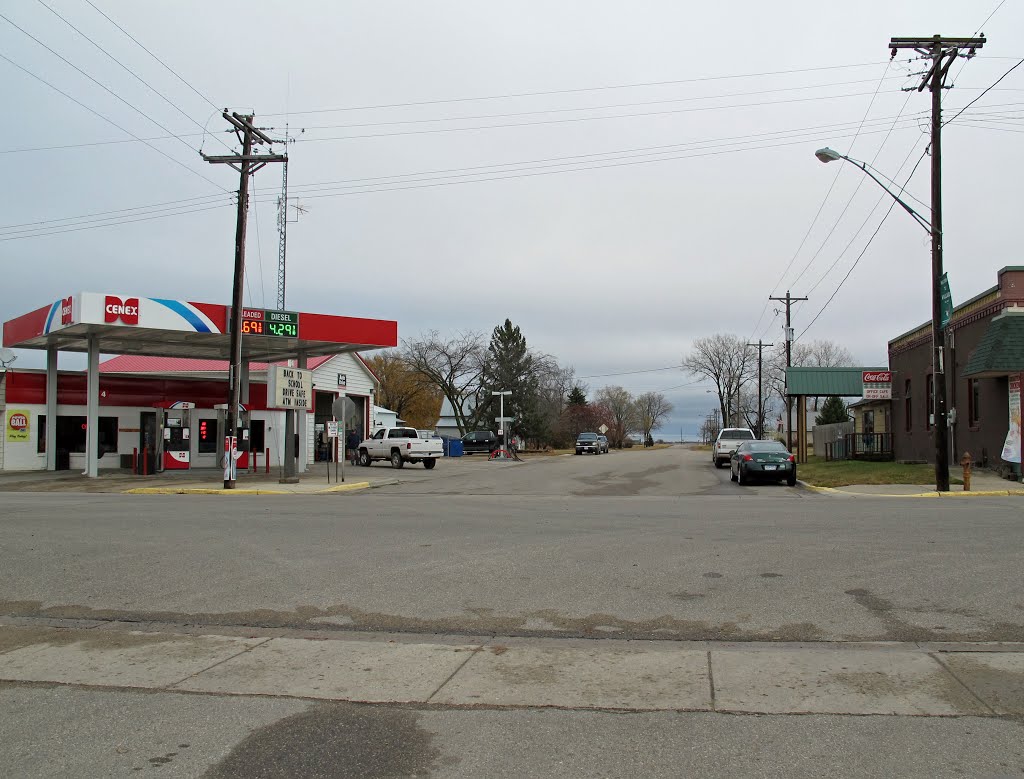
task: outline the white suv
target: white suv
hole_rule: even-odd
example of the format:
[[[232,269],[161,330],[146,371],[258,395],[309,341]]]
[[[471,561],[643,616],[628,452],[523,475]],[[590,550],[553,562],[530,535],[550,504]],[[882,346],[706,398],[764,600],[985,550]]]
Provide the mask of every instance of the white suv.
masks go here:
[[[730,460],[731,454],[742,441],[755,440],[755,436],[752,430],[748,428],[723,428],[719,433],[712,447],[712,457],[715,468],[720,468]]]

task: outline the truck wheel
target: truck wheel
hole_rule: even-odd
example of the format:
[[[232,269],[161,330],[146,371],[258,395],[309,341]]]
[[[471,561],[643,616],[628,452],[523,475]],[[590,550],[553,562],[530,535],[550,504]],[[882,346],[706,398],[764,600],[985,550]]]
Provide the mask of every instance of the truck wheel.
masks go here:
[[[361,466],[368,467],[371,465],[371,460],[367,451],[365,449],[359,451],[359,463]]]
[[[392,468],[400,469],[404,466],[404,462],[401,454],[399,450],[395,449],[396,450],[392,450],[391,457]]]
[[[429,470],[434,468],[436,464],[436,459],[432,458],[427,458],[423,460],[424,468]]]

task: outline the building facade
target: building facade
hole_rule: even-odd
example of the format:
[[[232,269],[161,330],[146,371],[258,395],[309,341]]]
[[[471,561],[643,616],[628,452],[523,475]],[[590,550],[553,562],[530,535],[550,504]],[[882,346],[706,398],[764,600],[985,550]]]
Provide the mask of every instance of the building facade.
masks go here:
[[[997,275],[997,284],[957,307],[944,331],[947,359],[945,379],[950,438],[950,462],[952,467],[966,451],[977,465],[1006,469],[1010,466],[1001,457],[1010,426],[1010,371],[1003,375],[975,375],[967,369],[973,354],[987,337],[994,318],[1015,307],[1024,305],[1024,266],[1002,268]],[[934,396],[931,323],[926,323],[892,340],[888,343],[889,364],[893,374],[891,422],[895,460],[935,462],[932,409]]]

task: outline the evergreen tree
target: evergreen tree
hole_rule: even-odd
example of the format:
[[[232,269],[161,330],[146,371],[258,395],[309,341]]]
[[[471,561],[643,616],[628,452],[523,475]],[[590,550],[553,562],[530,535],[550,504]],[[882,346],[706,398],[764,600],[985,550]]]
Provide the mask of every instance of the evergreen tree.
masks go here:
[[[849,414],[845,403],[839,396],[829,396],[823,405],[821,411],[815,418],[815,424],[820,425],[845,422],[849,421]]]
[[[582,388],[578,385],[571,388],[567,398],[567,403],[570,405],[583,406],[587,404],[586,394]]]
[[[518,435],[528,440],[536,440],[546,433],[543,417],[539,409],[539,382],[535,368],[535,361],[519,328],[506,319],[502,326],[494,328],[488,348],[481,378],[480,401],[485,410],[481,417],[489,428],[492,420],[500,415],[500,398],[491,395],[492,391],[511,391],[512,395],[504,399],[504,414],[513,420],[507,427],[507,435]]]

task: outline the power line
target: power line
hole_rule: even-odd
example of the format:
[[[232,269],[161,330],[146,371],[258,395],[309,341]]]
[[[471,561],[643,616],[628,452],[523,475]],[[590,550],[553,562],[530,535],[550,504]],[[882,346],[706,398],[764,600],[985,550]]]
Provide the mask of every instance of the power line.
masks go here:
[[[700,158],[747,151],[755,151],[794,145],[807,142],[801,139],[730,149],[718,149],[651,159],[643,159],[591,165],[555,170],[548,170],[529,173],[507,173],[503,175],[487,176],[459,181],[441,181],[407,184],[403,182],[397,182],[400,186],[384,185],[374,189],[353,189],[349,187],[338,188],[350,191],[335,191],[328,189],[319,194],[303,193],[307,199],[410,190],[432,187],[467,184],[568,173],[679,160]]]
[[[46,232],[41,232],[31,235],[0,236],[0,241],[7,241],[39,237],[86,230],[163,218],[168,217],[214,210],[228,206],[228,202],[209,206],[201,207],[169,213],[145,216],[98,224],[85,224],[62,228],[53,229]]]
[[[600,378],[647,373],[671,370],[680,370],[683,368],[679,365],[675,365],[666,367],[622,372],[575,377],[581,380],[583,379]]]
[[[155,60],[169,72],[212,107],[215,111],[219,112],[223,109],[216,105],[208,98],[151,51],[140,42],[126,30],[100,9],[89,0],[84,1],[138,46]]]
[[[49,87],[71,101],[130,136],[155,151],[182,168],[206,181],[224,192],[229,192],[225,188],[185,164],[117,123],[78,100],[44,79],[15,62],[0,52],[0,58]]]
[[[685,158],[677,156],[665,156],[669,151],[659,152],[648,152],[636,154],[607,152],[591,155],[574,155],[562,158],[552,158],[548,164],[509,163],[504,165],[476,166],[464,169],[447,169],[453,172],[439,171],[440,175],[432,177],[425,173],[343,180],[298,185],[295,189],[301,189],[303,194],[321,191],[352,190],[379,185],[403,184],[482,176],[491,173],[507,173],[554,168],[566,168],[566,170],[552,172],[568,172],[593,168],[567,167],[592,162],[606,163],[621,160],[635,160],[634,164]],[[743,141],[727,141],[719,142],[710,141],[675,144],[664,148],[682,151],[696,151],[720,149],[739,146]],[[801,141],[791,136],[787,140],[792,143]],[[579,159],[583,157],[598,157],[598,159]],[[454,172],[459,170],[470,171],[465,173]],[[559,159],[567,160],[558,163]],[[364,184],[359,181],[370,182]]]
[[[710,95],[590,106],[544,109],[518,112],[401,120],[393,120],[352,124],[308,125],[302,126],[302,131],[326,129],[349,129],[414,124],[495,119],[586,111],[592,111],[639,107],[731,98],[757,96],[775,93],[814,89],[823,89],[854,84],[875,83],[872,79],[799,86]],[[883,76],[883,80],[890,79],[903,79],[903,76]]]
[[[103,47],[83,32],[43,0],[36,1],[49,11],[111,60],[154,93],[183,116],[201,129],[205,129],[198,122],[167,97],[115,57]],[[220,143],[230,150],[229,146],[218,137],[214,136]]]
[[[383,176],[313,182],[306,184],[292,185],[292,189],[304,189],[341,184],[356,184],[360,182],[374,182],[413,177],[474,171],[483,171],[487,169],[512,167],[590,158],[620,155],[626,156],[641,152],[665,152],[684,148],[719,143],[730,146],[729,141],[753,140],[773,136],[791,136],[795,133],[800,134],[808,134],[822,130],[830,130],[845,129],[851,126],[852,122],[794,128],[766,132],[706,139],[672,144],[638,147],[585,154],[562,156],[474,166],[429,170]],[[893,117],[885,117],[875,120],[870,120],[869,124],[887,122]],[[637,156],[655,156],[643,154]]]
[[[188,200],[170,201],[163,207],[151,206],[115,210],[106,212],[98,212],[92,215],[50,220],[42,220],[35,222],[0,227],[0,234],[12,235],[20,233],[29,233],[59,227],[71,227],[80,224],[90,224],[120,219],[119,213],[125,216],[136,216],[172,212],[176,211],[182,208],[190,208],[202,205],[219,205],[215,200],[224,198],[223,194],[203,197]],[[222,204],[233,205],[229,200]],[[133,211],[142,213],[128,213]]]
[[[962,108],[951,118],[943,122],[943,127],[953,121],[980,99],[1014,70],[1022,64],[1024,64],[1024,59],[1021,59],[1001,76],[989,87],[983,91],[970,102]]]
[[[267,116],[303,115],[312,114],[423,106],[489,100],[497,100],[588,92],[663,86],[724,80],[741,79],[845,69],[873,66],[884,62],[871,62],[854,64],[762,72],[756,73],[700,77],[695,78],[588,87],[541,91],[502,94],[383,104],[313,109],[265,114]]]
[[[838,293],[857,266],[892,211],[897,204],[896,200],[893,200],[888,210],[879,223],[875,230],[849,270],[827,301],[795,340],[799,340],[810,328],[825,310]],[[904,187],[912,178],[917,168],[927,155],[927,153],[923,153],[908,176]]]
[[[843,99],[864,96],[872,93],[863,92],[823,97],[794,98],[786,100],[702,107],[610,115],[606,116],[580,117],[485,125],[466,127],[427,129],[392,132],[294,139],[296,143],[309,143],[403,136],[500,129],[523,127],[635,118],[641,118],[708,111],[730,110],[798,103]]]

